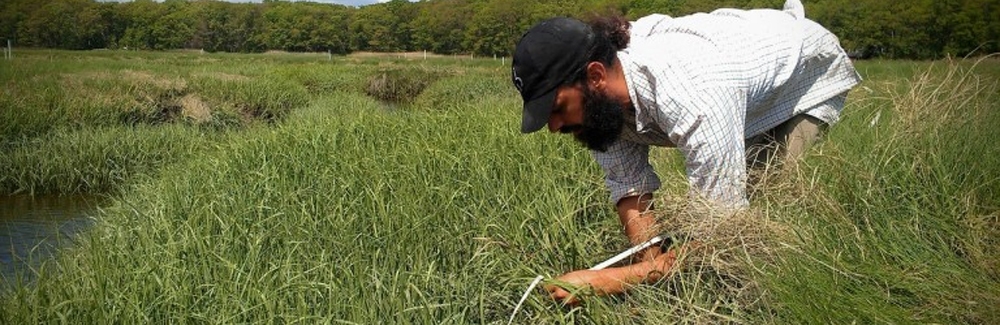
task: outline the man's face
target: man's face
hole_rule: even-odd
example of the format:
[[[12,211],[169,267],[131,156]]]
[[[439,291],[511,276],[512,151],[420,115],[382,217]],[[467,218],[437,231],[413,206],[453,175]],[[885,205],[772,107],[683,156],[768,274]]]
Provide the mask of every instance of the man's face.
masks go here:
[[[550,132],[572,133],[575,138],[590,149],[605,152],[607,147],[619,137],[624,123],[624,115],[622,111],[622,104],[614,100],[602,92],[593,91],[581,85],[559,87],[555,104],[548,122]]]

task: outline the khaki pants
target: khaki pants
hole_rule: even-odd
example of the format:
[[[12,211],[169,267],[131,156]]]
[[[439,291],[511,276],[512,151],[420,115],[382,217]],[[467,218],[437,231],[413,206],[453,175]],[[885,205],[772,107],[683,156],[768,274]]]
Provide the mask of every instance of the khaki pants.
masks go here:
[[[813,143],[820,138],[827,126],[824,122],[814,117],[804,114],[800,114],[764,133],[746,140],[747,156],[746,162],[751,174],[755,173],[777,163],[790,163],[800,158]],[[751,185],[757,180],[751,175]]]

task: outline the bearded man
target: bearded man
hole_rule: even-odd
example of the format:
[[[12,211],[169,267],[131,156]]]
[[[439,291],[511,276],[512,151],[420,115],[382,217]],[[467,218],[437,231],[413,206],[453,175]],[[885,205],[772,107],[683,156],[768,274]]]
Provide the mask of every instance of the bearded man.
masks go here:
[[[788,0],[783,10],[758,9],[754,10],[723,9],[681,17],[650,15],[631,23],[620,17],[599,17],[588,23],[569,18],[552,18],[530,28],[518,42],[512,62],[512,81],[524,100],[521,132],[532,133],[547,125],[550,132],[570,134],[591,150],[605,175],[605,182],[627,236],[634,245],[653,237],[657,222],[650,212],[652,194],[661,184],[648,160],[649,146],[676,147],[683,156],[691,196],[722,208],[741,208],[748,205],[746,194],[748,167],[774,156],[786,160],[796,158],[838,118],[849,90],[861,80],[835,35],[806,17],[799,0]],[[672,266],[676,252],[655,250],[645,252],[640,262],[621,267],[570,272],[558,278],[565,283],[592,288],[598,295],[624,292],[630,285],[658,280]],[[563,301],[575,300],[563,287],[546,286],[553,298]]]

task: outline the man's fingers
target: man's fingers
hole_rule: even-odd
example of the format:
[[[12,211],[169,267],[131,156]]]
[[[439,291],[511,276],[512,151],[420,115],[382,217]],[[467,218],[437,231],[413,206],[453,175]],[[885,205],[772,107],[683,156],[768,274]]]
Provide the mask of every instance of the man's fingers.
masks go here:
[[[549,284],[544,286],[545,290],[548,291],[551,298],[559,300],[566,298],[570,295],[568,291],[556,285]]]
[[[550,298],[563,304],[572,306],[577,304],[579,301],[576,296],[572,294],[568,291],[558,286],[554,285],[546,285],[545,288],[549,293]]]
[[[556,288],[550,291],[550,297],[555,300],[560,300],[560,301],[568,297],[570,293],[563,289],[560,288]]]
[[[555,300],[565,305],[573,306],[577,304],[579,301],[576,296],[565,290],[560,288],[558,288],[550,293],[550,297]]]

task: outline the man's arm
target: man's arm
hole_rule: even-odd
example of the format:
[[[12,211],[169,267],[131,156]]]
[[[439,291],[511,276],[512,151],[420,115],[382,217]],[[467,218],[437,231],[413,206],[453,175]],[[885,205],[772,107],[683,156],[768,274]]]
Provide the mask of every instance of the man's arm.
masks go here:
[[[652,203],[652,195],[638,193],[651,193],[659,188],[660,182],[648,160],[648,146],[618,139],[606,152],[592,151],[593,155],[604,171],[606,184],[611,193],[611,201],[615,204],[626,235],[632,244],[636,245],[646,241],[657,234],[656,220],[651,213]],[[656,281],[673,266],[673,253],[662,254],[657,245],[641,253],[640,262],[620,267],[613,267],[600,270],[580,270],[561,275],[556,281],[575,287],[586,286],[601,294],[612,294],[622,292],[631,286],[644,281]],[[550,292],[550,296],[565,303],[572,303],[577,300],[565,289],[557,285],[545,285],[545,289]]]
[[[631,287],[641,283],[654,283],[670,272],[677,260],[678,249],[672,249],[664,253],[657,254],[654,258],[633,264],[599,270],[581,270],[568,273],[558,277],[557,281],[566,284],[573,288],[586,288],[599,295],[609,295],[623,293]],[[558,285],[550,284],[544,286],[551,298],[568,305],[574,305],[579,303],[579,298],[566,289]]]
[[[631,286],[644,282],[648,283],[657,281],[670,270],[676,258],[675,251],[663,252],[659,246],[655,245],[641,253],[640,261],[625,266],[608,268],[601,270],[582,270],[568,273],[560,276],[557,280],[579,287],[584,286],[588,287],[596,293],[601,295],[622,293]],[[652,195],[647,193],[642,195],[623,197],[616,205],[625,233],[632,245],[637,245],[647,241],[658,233],[658,223],[652,212]],[[574,304],[579,301],[569,291],[556,285],[545,286],[552,298],[567,304]]]
[[[642,195],[625,197],[618,201],[616,205],[620,221],[624,229],[625,234],[633,246],[637,245],[646,241],[658,234],[658,228],[657,221],[653,213],[652,195],[647,193]],[[642,261],[652,261],[661,251],[656,247],[647,248],[640,256]]]

